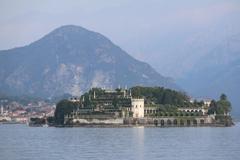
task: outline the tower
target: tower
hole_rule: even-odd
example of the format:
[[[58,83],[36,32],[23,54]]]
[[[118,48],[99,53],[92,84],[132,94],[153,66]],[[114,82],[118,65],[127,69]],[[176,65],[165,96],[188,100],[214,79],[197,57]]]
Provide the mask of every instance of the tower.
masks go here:
[[[131,98],[131,110],[133,113],[133,118],[143,118],[144,116],[144,99],[135,99]]]
[[[95,99],[96,98],[95,91],[94,89],[94,93],[93,98]]]

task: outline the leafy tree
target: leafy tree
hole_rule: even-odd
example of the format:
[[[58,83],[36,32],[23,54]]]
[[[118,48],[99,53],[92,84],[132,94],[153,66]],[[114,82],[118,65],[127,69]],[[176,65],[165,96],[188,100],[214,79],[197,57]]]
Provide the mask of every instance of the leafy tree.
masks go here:
[[[190,105],[191,105],[190,100],[189,102],[189,97],[184,93],[176,91],[170,89],[166,89],[162,87],[144,87],[139,86],[131,88],[131,89],[133,97],[137,97],[136,98],[140,97],[145,99],[145,103],[148,104],[152,103],[157,104],[168,104],[177,106]]]
[[[217,109],[217,102],[214,100],[211,101],[208,111],[208,114],[212,114],[216,113]]]
[[[70,114],[72,111],[77,109],[77,107],[79,104],[75,102],[73,102],[66,100],[62,100],[57,104],[56,109],[54,115],[55,119],[55,123],[58,124],[64,124],[64,116]]]
[[[226,95],[224,94],[223,93],[220,97],[220,99],[221,100],[217,101],[216,105],[217,103],[217,108],[216,110],[217,114],[225,114],[231,112],[231,104],[229,100],[228,102],[228,99]]]
[[[221,100],[227,100],[227,96],[225,94],[221,94],[220,99]]]

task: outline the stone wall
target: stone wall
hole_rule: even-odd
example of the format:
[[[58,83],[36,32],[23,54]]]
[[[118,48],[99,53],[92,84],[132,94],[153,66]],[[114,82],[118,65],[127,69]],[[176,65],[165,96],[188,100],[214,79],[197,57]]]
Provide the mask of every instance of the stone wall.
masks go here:
[[[88,124],[123,124],[123,119],[119,118],[117,119],[73,119],[73,123],[76,124],[80,124],[78,125],[83,124],[81,125]]]
[[[144,99],[131,99],[131,104],[132,106],[131,110],[133,113],[133,118],[143,118],[144,116]]]
[[[151,125],[165,127],[169,127],[186,126],[199,126],[210,125],[215,123],[215,120],[211,117],[207,116],[203,116],[201,117],[171,117],[153,118],[128,118],[124,119],[123,123],[127,125],[133,124],[136,125],[146,125],[144,126]]]

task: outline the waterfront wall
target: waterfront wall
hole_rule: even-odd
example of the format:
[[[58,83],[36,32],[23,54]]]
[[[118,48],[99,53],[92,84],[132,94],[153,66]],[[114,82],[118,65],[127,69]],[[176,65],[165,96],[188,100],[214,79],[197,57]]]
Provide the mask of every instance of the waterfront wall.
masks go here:
[[[214,118],[207,116],[203,116],[201,117],[180,117],[182,118],[177,117],[173,117],[147,118],[137,118],[139,119],[133,118],[128,118],[124,119],[123,123],[127,125],[145,125],[143,126],[152,125],[162,127],[169,127],[186,126],[197,126],[210,125],[215,124],[215,122]]]
[[[116,119],[73,119],[73,123],[76,124],[123,124],[123,120],[122,118],[118,118]]]
[[[213,117],[207,116],[203,116],[199,117],[166,117],[152,118],[148,117],[142,118],[111,118],[105,119],[87,118],[75,118],[73,119],[71,124],[76,125],[93,125],[97,124],[108,125],[121,125],[132,126],[136,125],[149,126],[168,127],[188,126],[208,126],[215,125],[215,121]]]

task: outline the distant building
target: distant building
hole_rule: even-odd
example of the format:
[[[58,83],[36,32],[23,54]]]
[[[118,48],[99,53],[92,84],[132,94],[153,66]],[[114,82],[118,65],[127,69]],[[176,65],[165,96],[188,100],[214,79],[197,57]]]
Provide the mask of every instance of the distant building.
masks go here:
[[[183,106],[176,106],[175,110],[169,112],[164,110],[164,105],[160,104],[150,103],[145,105],[144,99],[140,98],[132,97],[131,90],[124,89],[108,90],[96,88],[92,89],[87,93],[78,98],[76,96],[68,100],[74,102],[77,106],[73,112],[69,114],[64,116],[64,124],[126,124],[149,123],[162,126],[166,125],[203,125],[206,123],[211,123],[214,118],[208,115],[208,110],[211,103],[211,99],[191,100],[190,102],[197,105]]]
[[[211,101],[214,99],[208,98],[194,98],[190,99],[190,102],[193,103],[197,101],[198,102],[203,102],[203,104],[207,107],[209,107],[211,103]]]
[[[187,107],[189,108],[178,108],[179,111],[190,113],[202,113],[202,115],[206,115],[208,111],[208,108],[203,107],[197,108],[191,108]]]
[[[133,98],[131,94],[131,91],[126,89],[108,90],[102,90],[104,89],[99,90],[95,90],[93,89],[89,95],[88,96],[88,97],[83,96],[80,98],[73,98],[69,100],[72,102],[79,102],[79,107],[69,115],[66,116],[66,120],[71,119],[75,119],[74,122],[78,119],[93,118],[100,119],[125,117],[142,118],[144,117],[144,99]]]

